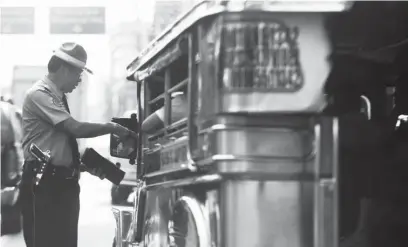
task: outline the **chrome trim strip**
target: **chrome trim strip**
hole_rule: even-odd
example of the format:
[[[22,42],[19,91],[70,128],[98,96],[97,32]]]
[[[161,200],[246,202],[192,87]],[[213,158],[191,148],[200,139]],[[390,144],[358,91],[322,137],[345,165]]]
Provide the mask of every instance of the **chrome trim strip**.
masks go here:
[[[198,177],[189,178],[177,180],[168,181],[149,185],[146,185],[146,189],[150,189],[158,187],[164,188],[177,187],[185,186],[190,185],[201,184],[218,182],[222,180],[222,176],[218,174],[214,174],[210,175],[205,175]]]
[[[167,175],[177,173],[177,172],[190,171],[190,169],[186,166],[188,165],[184,165],[184,168],[181,164],[180,167],[181,168],[175,168],[167,170],[161,170],[149,173],[145,175],[146,178],[150,178],[163,175]]]
[[[270,2],[271,5],[259,7],[253,10],[260,11],[258,10],[269,12],[340,12],[344,11],[348,9],[348,5],[350,1],[326,1],[328,2],[322,1],[265,1]],[[252,9],[245,10],[245,7],[239,6],[228,6],[228,11],[233,12],[252,11]],[[238,2],[243,2],[241,1],[235,1]],[[230,1],[234,2],[235,0]]]
[[[313,220],[314,218],[313,224],[314,232],[313,230],[314,238],[314,247],[326,247],[322,245],[324,241],[322,235],[325,229],[322,229],[322,225],[320,221],[322,215],[320,211],[322,208],[322,200],[320,180],[320,173],[321,151],[321,123],[316,123],[314,130],[315,134],[315,144],[316,156],[314,164],[314,175],[315,179],[314,190],[314,200]]]
[[[295,130],[297,130],[301,129],[299,128],[293,127],[295,128],[276,126],[267,127],[247,126],[232,125],[222,124],[214,124],[214,125],[208,128],[203,129],[199,131],[199,134],[203,134],[224,130],[252,130],[268,132],[282,132],[289,133],[298,132]]]
[[[333,178],[332,178],[334,182],[334,203],[333,201],[335,214],[334,217],[334,232],[333,247],[338,247],[339,245],[339,205],[338,207],[339,199],[338,177],[339,167],[339,163],[338,165],[339,157],[339,120],[336,116],[333,120],[333,158]]]
[[[277,157],[256,155],[245,155],[221,154],[217,154],[212,156],[212,160],[217,161],[234,161],[232,160],[244,161],[265,162],[276,161],[280,160],[295,161],[301,162],[313,158],[313,155],[308,154],[303,157],[299,157],[283,156]]]
[[[265,156],[244,155],[222,154],[217,154],[201,160],[196,162],[198,166],[202,165],[200,166],[208,165],[214,162],[225,161],[243,161],[258,162],[262,163],[274,161],[286,161],[305,162],[312,160],[315,156],[315,152],[311,152],[303,157],[295,157],[283,156],[279,157]]]

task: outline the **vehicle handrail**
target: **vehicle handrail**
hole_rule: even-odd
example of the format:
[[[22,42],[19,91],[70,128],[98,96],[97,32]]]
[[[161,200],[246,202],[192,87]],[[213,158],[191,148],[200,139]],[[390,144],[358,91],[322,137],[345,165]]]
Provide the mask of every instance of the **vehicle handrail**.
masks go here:
[[[168,90],[168,93],[172,93],[175,92],[180,89],[188,83],[188,78],[185,79],[178,83],[174,86]],[[149,101],[148,104],[151,105],[157,103],[159,100],[164,99],[165,92],[155,98]]]
[[[323,121],[316,123],[315,126],[316,158],[314,164],[315,184],[314,211],[314,238],[315,240],[314,247],[320,247],[329,246],[338,247],[338,214],[332,215],[333,219],[329,224],[325,217],[326,210],[325,195],[325,189],[333,191],[333,198],[334,198],[332,206],[334,212],[338,212],[338,163],[339,127],[338,118],[335,117],[330,119],[330,131],[323,131],[325,126],[328,127]],[[326,155],[330,155],[330,161],[333,170],[331,178],[322,178],[322,161],[326,160],[322,158]],[[326,231],[331,230],[327,228],[330,223],[332,224],[332,235],[327,238]],[[328,146],[331,148],[332,152],[329,154],[322,152],[323,148]],[[326,142],[325,134],[331,135],[328,142]]]
[[[199,133],[194,133],[192,128],[194,124],[195,119],[194,115],[195,109],[193,106],[193,102],[195,102],[197,97],[195,89],[196,85],[193,80],[195,80],[195,75],[197,74],[196,59],[196,53],[195,53],[197,46],[196,42],[194,42],[197,38],[194,34],[190,34],[188,38],[188,46],[190,51],[188,55],[188,70],[189,72],[188,77],[190,81],[188,89],[188,115],[187,122],[188,120],[187,129],[188,136],[187,155],[187,166],[189,170],[193,172],[197,171],[197,166],[191,151],[192,150],[193,142],[196,142],[198,138],[197,135]]]
[[[367,96],[363,95],[360,96],[360,97],[363,101],[365,103],[365,107],[367,110],[367,116],[368,120],[371,120],[372,113],[371,102]]]
[[[164,138],[171,137],[175,134],[180,132],[178,131],[185,131],[185,128],[179,128],[181,127],[185,127],[186,124],[187,126],[187,118],[184,118],[172,124],[166,128],[162,128],[152,135],[149,136],[148,139],[149,142],[153,141],[161,137]],[[170,135],[165,135],[168,133]]]

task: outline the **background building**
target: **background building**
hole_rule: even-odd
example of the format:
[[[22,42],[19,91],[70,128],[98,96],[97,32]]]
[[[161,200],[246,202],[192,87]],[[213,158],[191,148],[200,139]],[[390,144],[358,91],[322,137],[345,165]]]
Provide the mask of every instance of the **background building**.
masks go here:
[[[197,0],[173,0],[171,1],[155,0],[153,10],[154,8],[153,20],[153,24],[150,32],[149,33],[149,38],[152,39],[155,37],[177,19],[181,15],[187,11],[197,3],[201,1]]]
[[[135,21],[122,23],[118,25],[114,32],[110,33],[110,42],[109,42],[111,61],[111,68],[110,79],[113,86],[107,88],[106,94],[111,95],[110,100],[111,103],[108,115],[117,116],[121,116],[127,110],[137,108],[136,87],[136,83],[132,82],[126,80],[126,68],[130,63],[148,44],[148,37],[147,33],[149,29],[146,27],[150,26],[142,20],[136,19]]]

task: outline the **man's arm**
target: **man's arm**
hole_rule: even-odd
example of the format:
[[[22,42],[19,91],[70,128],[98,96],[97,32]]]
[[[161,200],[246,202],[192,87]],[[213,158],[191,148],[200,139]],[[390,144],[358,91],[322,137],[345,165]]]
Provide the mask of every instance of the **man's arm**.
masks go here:
[[[157,112],[154,112],[144,120],[141,127],[142,131],[148,134],[152,134],[156,131],[164,127],[164,123],[163,120]],[[165,111],[163,110],[162,110],[163,112]]]
[[[141,127],[142,131],[148,134],[152,134],[156,131],[164,127],[164,117],[165,113],[164,106],[159,109],[147,117],[143,122]],[[186,117],[187,117],[187,110],[188,112],[187,105],[188,105],[187,98],[183,95],[176,95],[171,101],[172,107],[171,105],[172,115],[172,121],[173,123],[178,121]]]
[[[62,129],[68,132],[76,138],[91,138],[104,135],[113,133],[115,132],[115,128],[117,128],[115,123],[96,123],[80,122],[71,117],[58,124],[57,127]]]
[[[36,91],[27,96],[28,100],[31,100],[31,105],[36,111],[40,118],[54,126],[60,130],[68,132],[77,138],[90,138],[112,133],[117,135],[122,138],[130,136],[137,138],[137,134],[134,132],[118,124],[110,122],[104,124],[98,123],[93,123],[79,122],[72,118],[72,117],[66,110],[62,102],[56,102],[52,95],[43,91]]]
[[[110,122],[106,123],[96,123],[80,122],[71,117],[68,118],[57,125],[57,128],[61,128],[68,132],[76,138],[91,138],[112,133],[122,137],[133,136],[131,137],[137,138],[136,133],[118,124]]]

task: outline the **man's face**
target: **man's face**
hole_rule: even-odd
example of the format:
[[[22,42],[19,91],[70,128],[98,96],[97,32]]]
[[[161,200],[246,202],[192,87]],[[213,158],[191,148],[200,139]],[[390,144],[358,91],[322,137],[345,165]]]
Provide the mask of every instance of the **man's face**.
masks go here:
[[[70,93],[78,86],[81,81],[81,78],[83,71],[81,68],[79,68],[72,66],[68,65],[70,66],[64,66],[63,81],[64,81],[63,85],[62,90],[64,93]]]

